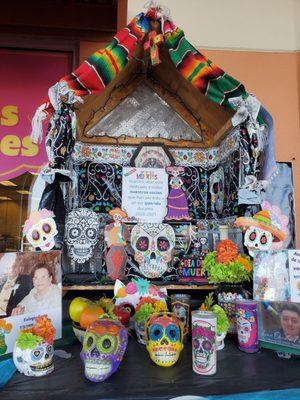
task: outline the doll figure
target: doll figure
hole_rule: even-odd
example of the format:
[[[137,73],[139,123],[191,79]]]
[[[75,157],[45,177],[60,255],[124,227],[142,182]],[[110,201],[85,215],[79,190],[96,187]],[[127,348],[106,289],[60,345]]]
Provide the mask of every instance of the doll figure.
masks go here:
[[[183,181],[180,176],[184,171],[184,167],[167,167],[166,170],[168,174],[172,175],[170,182],[171,189],[168,196],[167,201],[167,205],[168,209],[167,214],[165,217],[166,220],[189,220],[193,219],[189,216],[188,209],[188,204],[187,200],[186,195],[182,187],[183,185]]]

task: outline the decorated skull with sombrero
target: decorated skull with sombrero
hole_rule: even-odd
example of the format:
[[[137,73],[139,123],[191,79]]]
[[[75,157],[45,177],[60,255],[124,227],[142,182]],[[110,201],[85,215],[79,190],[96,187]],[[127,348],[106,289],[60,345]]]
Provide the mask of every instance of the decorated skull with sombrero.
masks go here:
[[[261,210],[252,217],[241,217],[237,218],[235,224],[239,227],[245,232],[244,241],[245,246],[248,248],[249,253],[253,258],[254,254],[254,251],[259,250],[264,251],[270,249],[272,242],[279,242],[285,240],[285,233],[281,229],[281,227],[276,225],[272,220],[270,213],[266,210]]]

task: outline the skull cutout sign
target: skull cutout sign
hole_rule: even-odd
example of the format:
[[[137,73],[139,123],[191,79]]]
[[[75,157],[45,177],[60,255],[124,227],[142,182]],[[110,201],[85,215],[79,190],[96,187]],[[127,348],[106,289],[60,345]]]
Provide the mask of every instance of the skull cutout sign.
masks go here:
[[[132,229],[131,236],[131,244],[135,252],[135,259],[139,265],[140,271],[146,278],[160,278],[167,270],[168,264],[171,260],[172,252],[175,245],[175,234],[173,228],[167,224],[138,224]]]
[[[57,229],[56,224],[53,218],[55,213],[46,209],[43,209],[39,211],[32,212],[29,217],[25,222],[23,232],[25,234],[28,241],[34,248],[39,248],[43,251],[47,251],[52,249],[55,245],[54,237],[58,233]]]
[[[174,314],[167,312],[160,312],[162,313],[152,314],[146,325],[146,335],[147,349],[153,362],[159,366],[170,367],[176,363],[183,347],[182,340],[183,342],[183,328],[182,324]]]
[[[241,228],[245,232],[244,239],[244,243],[248,250],[250,255],[254,258],[254,252],[257,250],[265,251],[270,249],[273,242],[280,242],[285,240],[285,233],[277,226],[273,222],[270,215],[269,211],[265,210],[261,210],[252,217],[243,217],[237,218],[235,224]]]
[[[65,232],[65,240],[70,258],[79,263],[83,263],[87,261],[92,257],[94,248],[99,240],[100,226],[100,220],[98,215],[93,211],[86,208],[79,208],[71,211],[66,217]]]
[[[223,211],[223,207],[225,194],[224,177],[224,172],[223,167],[219,167],[216,171],[212,173],[209,179],[209,187],[211,198],[212,205],[215,209],[218,214],[221,215]]]
[[[86,378],[94,382],[102,382],[114,373],[118,368],[123,358],[128,342],[128,335],[126,329],[119,321],[107,318],[104,318],[91,323],[88,327],[84,336],[83,347],[80,356],[84,364],[85,374]]]

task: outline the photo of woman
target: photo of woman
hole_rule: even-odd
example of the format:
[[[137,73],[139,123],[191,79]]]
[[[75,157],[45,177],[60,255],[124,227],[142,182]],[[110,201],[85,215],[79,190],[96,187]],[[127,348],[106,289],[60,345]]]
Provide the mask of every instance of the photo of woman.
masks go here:
[[[38,311],[49,308],[60,307],[61,301],[60,269],[59,264],[60,253],[56,251],[49,252],[21,253],[6,253],[0,254],[0,318],[19,315]]]

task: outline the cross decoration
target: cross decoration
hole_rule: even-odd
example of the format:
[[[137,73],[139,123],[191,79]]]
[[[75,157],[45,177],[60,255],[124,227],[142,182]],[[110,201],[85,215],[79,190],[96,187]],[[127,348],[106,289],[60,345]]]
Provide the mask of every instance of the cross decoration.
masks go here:
[[[154,30],[149,33],[148,37],[148,41],[144,43],[144,49],[145,51],[150,49],[150,54],[151,62],[153,66],[159,65],[161,62],[159,55],[159,50],[158,45],[164,42],[164,39],[163,34],[157,34]]]

